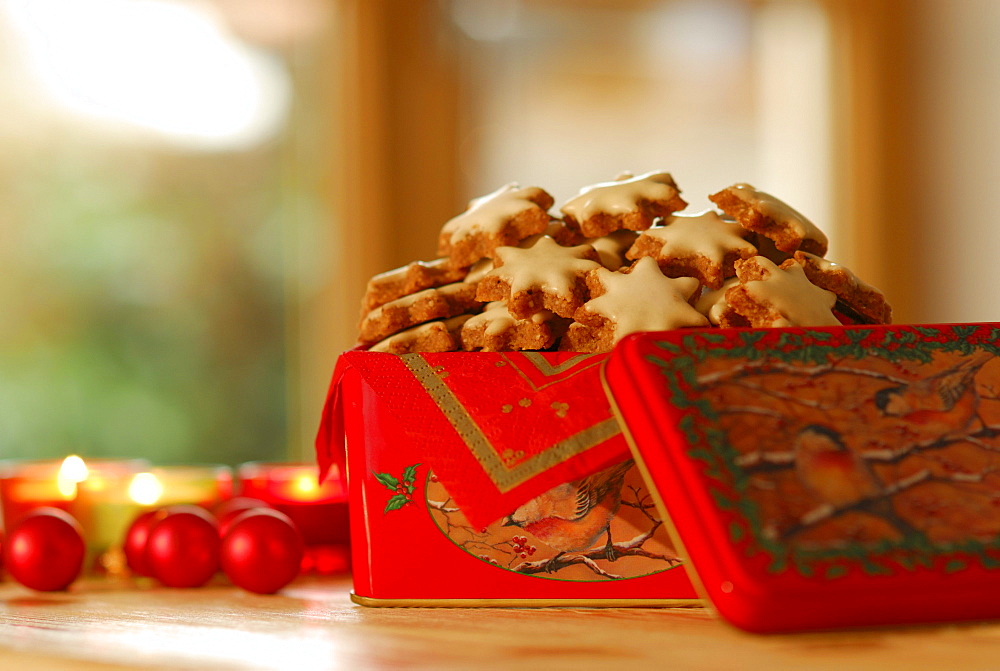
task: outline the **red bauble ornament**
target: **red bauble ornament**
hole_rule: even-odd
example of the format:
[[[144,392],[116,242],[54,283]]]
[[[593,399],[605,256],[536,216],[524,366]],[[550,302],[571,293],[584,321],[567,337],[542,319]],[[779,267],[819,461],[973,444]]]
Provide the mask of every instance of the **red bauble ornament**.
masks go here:
[[[220,537],[225,536],[233,520],[240,515],[248,510],[257,509],[272,509],[271,505],[260,499],[249,497],[235,497],[222,503],[213,510],[213,512],[218,520]]]
[[[12,577],[24,586],[40,591],[57,591],[67,589],[79,575],[82,570],[86,548],[81,529],[75,519],[65,512],[54,508],[43,507],[34,510],[24,517],[10,532],[5,545],[5,565]]]
[[[151,527],[166,516],[167,511],[162,509],[152,510],[138,515],[127,530],[123,545],[123,549],[128,567],[137,575],[151,577],[153,574],[146,561],[145,552]]]
[[[153,577],[167,587],[197,587],[205,584],[217,572],[219,565],[219,549],[220,543],[216,521],[206,510],[198,506],[184,505],[164,508],[164,516],[151,525],[148,534],[144,556],[146,566]]]
[[[224,573],[236,585],[251,592],[270,594],[278,591],[292,581],[299,573],[304,551],[301,535],[289,517],[277,510],[256,508],[245,512],[234,519],[222,541],[221,563]]]

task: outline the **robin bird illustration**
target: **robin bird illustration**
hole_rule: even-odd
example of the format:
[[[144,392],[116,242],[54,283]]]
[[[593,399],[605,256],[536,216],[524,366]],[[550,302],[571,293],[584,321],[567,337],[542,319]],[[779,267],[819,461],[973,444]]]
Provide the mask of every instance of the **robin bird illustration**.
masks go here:
[[[884,486],[866,461],[846,446],[838,432],[826,426],[814,424],[803,428],[796,437],[794,445],[796,475],[806,490],[816,499],[838,510],[854,508],[882,518],[906,537],[921,533],[900,517],[886,494]]]
[[[874,402],[883,415],[902,418],[923,430],[945,436],[958,434],[966,430],[975,418],[985,426],[978,413],[979,397],[974,382],[977,372],[995,356],[988,352],[980,352],[965,359],[956,365],[941,372],[911,383],[879,390],[875,393]]]
[[[626,472],[635,464],[632,460],[627,460],[582,479],[562,484],[531,500],[521,506],[506,518],[504,525],[520,527],[559,552],[549,561],[549,565],[565,553],[582,551],[592,548],[602,535],[607,535],[605,554],[610,562],[617,559],[610,532],[610,525],[621,504],[621,493]]]

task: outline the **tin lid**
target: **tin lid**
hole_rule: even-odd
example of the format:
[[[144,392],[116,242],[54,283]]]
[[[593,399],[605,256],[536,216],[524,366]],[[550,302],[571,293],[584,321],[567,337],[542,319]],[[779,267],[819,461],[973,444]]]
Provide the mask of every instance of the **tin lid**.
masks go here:
[[[691,330],[638,334],[622,341],[604,366],[604,384],[633,452],[685,552],[692,580],[726,620],[744,629],[764,632],[999,617],[1000,601],[993,596],[1000,579],[1000,323],[776,329]]]

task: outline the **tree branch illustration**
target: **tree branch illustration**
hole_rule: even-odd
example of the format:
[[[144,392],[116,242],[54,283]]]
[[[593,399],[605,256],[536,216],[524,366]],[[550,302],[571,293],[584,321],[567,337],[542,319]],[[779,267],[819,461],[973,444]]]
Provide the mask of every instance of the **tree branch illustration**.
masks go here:
[[[548,573],[555,572],[573,565],[583,564],[597,574],[610,579],[622,579],[626,576],[610,573],[596,564],[595,560],[607,560],[606,548],[601,546],[583,553],[565,553],[550,559],[523,562],[513,567],[514,571],[526,574]],[[666,562],[671,566],[678,565],[683,561],[680,557],[654,553],[643,548],[643,544],[651,538],[662,523],[658,521],[652,528],[627,541],[612,544],[614,551],[619,558],[625,556],[639,556]]]
[[[841,366],[841,359],[830,363],[810,366],[793,365],[778,361],[767,360],[748,361],[742,365],[698,376],[695,382],[704,387],[709,387],[731,381],[754,376],[788,374],[800,377],[814,378],[830,374],[848,374],[883,380],[896,384],[905,384],[907,380],[875,371],[851,367]]]
[[[637,509],[652,523],[650,528],[628,540],[611,544],[616,557],[631,556],[639,556],[665,562],[671,566],[680,564],[683,560],[679,557],[651,552],[644,547],[645,543],[651,539],[662,525],[662,521],[651,512],[657,510],[650,494],[635,486],[630,485],[626,488],[632,493],[632,501],[624,498],[620,504]],[[516,571],[527,574],[554,572],[573,565],[583,564],[600,576],[610,579],[621,579],[625,577],[608,572],[596,564],[594,560],[607,560],[607,547],[601,546],[583,553],[565,553],[550,559],[524,562],[512,568]]]
[[[449,497],[446,501],[427,500],[428,507],[442,513],[440,517],[445,527],[443,531],[461,547],[471,552],[474,548],[482,550],[495,550],[508,554],[512,554],[511,550],[507,548],[509,541],[495,544],[486,542],[488,534],[467,524],[456,524],[452,518],[452,514],[460,512],[460,508],[452,505],[452,501]],[[469,536],[465,539],[460,541],[455,538],[457,532],[463,532]]]
[[[938,476],[928,469],[923,469],[885,486],[878,495],[864,498],[846,505],[836,506],[825,504],[817,507],[802,515],[798,522],[780,533],[781,539],[787,539],[825,522],[853,511],[868,512],[876,516],[881,516],[872,510],[874,504],[880,501],[887,501],[901,492],[909,490],[920,485],[931,483],[943,483],[955,485],[980,484],[990,475],[998,470],[989,468],[975,473],[959,472]]]
[[[953,435],[937,437],[900,446],[866,450],[858,455],[867,462],[890,463],[897,463],[914,454],[940,449],[962,442],[969,443],[987,451],[1000,453],[1000,447],[981,440],[1000,435],[1000,426],[989,425],[970,432]],[[793,468],[795,464],[795,452],[791,450],[750,451],[736,458],[735,463],[748,473],[770,472]]]

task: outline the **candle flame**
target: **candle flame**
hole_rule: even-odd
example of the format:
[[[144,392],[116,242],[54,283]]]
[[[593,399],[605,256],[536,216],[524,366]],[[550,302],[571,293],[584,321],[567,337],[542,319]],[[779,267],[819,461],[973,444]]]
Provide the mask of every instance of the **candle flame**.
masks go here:
[[[319,486],[315,476],[304,474],[297,477],[295,481],[296,489],[303,494],[312,494],[318,491]]]
[[[88,469],[82,458],[76,455],[70,455],[65,458],[58,473],[57,480],[57,486],[61,495],[68,500],[76,496],[78,483],[87,479],[88,475]]]
[[[132,500],[141,505],[153,505],[158,501],[163,494],[164,488],[162,484],[154,474],[148,472],[136,474],[132,479],[129,485],[128,494]]]

